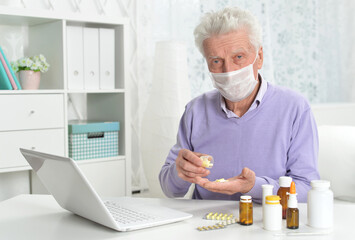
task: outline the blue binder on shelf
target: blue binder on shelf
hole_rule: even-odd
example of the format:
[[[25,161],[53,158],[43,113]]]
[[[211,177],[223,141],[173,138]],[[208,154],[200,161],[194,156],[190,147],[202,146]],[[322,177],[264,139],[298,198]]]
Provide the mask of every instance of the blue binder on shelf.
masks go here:
[[[12,86],[10,82],[10,80],[9,80],[4,67],[0,61],[0,90],[13,90]]]
[[[17,78],[14,72],[13,71],[13,70],[6,57],[1,47],[0,46],[0,51],[8,67],[15,82],[18,89],[19,90],[21,90],[21,87]],[[8,78],[7,76],[8,83],[9,82],[10,82]],[[13,89],[12,87],[12,85],[10,90]],[[6,72],[4,68],[5,73],[6,75]],[[11,83],[9,84],[11,85]]]

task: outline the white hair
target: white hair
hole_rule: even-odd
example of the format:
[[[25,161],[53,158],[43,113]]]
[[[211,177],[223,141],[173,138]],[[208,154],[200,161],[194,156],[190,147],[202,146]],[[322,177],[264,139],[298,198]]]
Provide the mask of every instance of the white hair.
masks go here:
[[[198,26],[194,30],[195,43],[200,52],[204,55],[203,43],[206,39],[216,35],[226,34],[230,32],[235,32],[242,29],[247,31],[249,38],[250,42],[257,51],[262,44],[262,30],[257,18],[248,11],[242,9],[238,7],[227,7],[222,10],[214,12],[210,12],[203,15]]]

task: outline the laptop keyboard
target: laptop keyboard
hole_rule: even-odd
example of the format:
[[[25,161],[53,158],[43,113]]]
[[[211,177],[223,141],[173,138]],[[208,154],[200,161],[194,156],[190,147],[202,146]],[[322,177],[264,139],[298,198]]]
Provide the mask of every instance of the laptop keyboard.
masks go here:
[[[117,203],[112,201],[105,201],[104,203],[107,208],[111,214],[114,218],[116,222],[123,224],[135,223],[139,222],[148,221],[156,219],[156,217],[154,216],[143,213],[125,208],[121,206]]]

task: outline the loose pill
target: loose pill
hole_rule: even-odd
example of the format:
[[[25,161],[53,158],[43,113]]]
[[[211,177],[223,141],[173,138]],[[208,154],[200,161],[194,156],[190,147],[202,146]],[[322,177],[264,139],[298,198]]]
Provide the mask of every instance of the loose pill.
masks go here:
[[[224,183],[222,182],[226,182],[230,181],[223,178],[219,179],[216,179],[215,182],[219,182]]]

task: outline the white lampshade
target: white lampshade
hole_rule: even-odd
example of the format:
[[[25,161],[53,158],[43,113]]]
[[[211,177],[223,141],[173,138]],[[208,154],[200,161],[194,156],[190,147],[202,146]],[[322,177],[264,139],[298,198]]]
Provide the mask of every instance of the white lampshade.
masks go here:
[[[151,197],[160,197],[164,196],[161,190],[158,175],[171,147],[176,143],[176,139],[179,122],[184,110],[185,106],[190,99],[190,85],[188,81],[187,66],[187,58],[185,45],[179,42],[169,41],[165,41],[156,43],[154,63],[154,69],[151,93],[147,104],[147,108],[143,117],[141,140],[141,149],[143,165],[149,187],[149,192]]]

